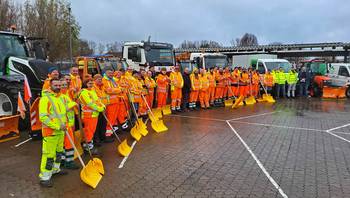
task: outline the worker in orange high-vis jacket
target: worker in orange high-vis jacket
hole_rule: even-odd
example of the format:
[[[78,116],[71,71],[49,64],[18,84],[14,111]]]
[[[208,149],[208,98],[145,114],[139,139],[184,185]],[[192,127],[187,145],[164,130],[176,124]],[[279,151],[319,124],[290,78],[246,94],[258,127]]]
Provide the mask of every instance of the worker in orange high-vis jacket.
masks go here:
[[[252,95],[256,98],[258,96],[259,92],[259,85],[260,77],[256,70],[253,70],[252,73],[251,81],[252,87]]]
[[[239,96],[239,92],[238,85],[240,77],[240,73],[238,67],[235,67],[234,71],[231,74],[231,83],[232,91],[235,97],[238,97]]]
[[[146,94],[146,90],[144,86],[143,81],[139,72],[134,71],[132,84],[131,82],[130,85],[131,85],[131,89],[130,87],[132,101],[135,105],[136,111],[138,112],[138,116],[146,116],[147,114],[147,107],[142,97],[142,93],[144,95]]]
[[[98,117],[98,120],[94,136],[93,141],[94,139],[94,145],[98,147],[102,145],[100,144],[105,140],[105,136],[107,123],[103,115],[103,114],[100,113]],[[97,74],[93,76],[94,83],[93,90],[95,91],[98,97],[102,103],[103,104],[106,106],[108,106],[109,102],[109,95],[105,92],[102,81],[103,77],[101,76],[103,75]]]
[[[70,97],[74,100],[76,99],[82,87],[82,80],[80,79],[78,67],[72,67],[70,70],[71,82],[69,92]]]
[[[190,109],[195,110],[196,108],[196,104],[198,100],[199,94],[200,88],[201,90],[201,85],[200,76],[199,72],[197,68],[194,68],[194,69],[191,75],[190,74],[191,83],[191,87],[190,100],[189,107]]]
[[[157,108],[161,109],[162,108],[166,105],[166,101],[167,97],[168,86],[171,81],[169,77],[167,76],[166,72],[166,68],[163,68],[162,67],[161,72],[157,77],[156,81],[157,85]]]
[[[48,71],[48,76],[45,80],[42,88],[42,93],[46,92],[44,91],[49,91],[50,87],[50,83],[51,79],[54,79],[59,80],[59,75],[58,68],[56,67],[50,67]]]
[[[75,126],[74,128],[75,122],[75,113],[73,108],[77,106],[76,102],[72,101],[68,94],[69,85],[67,82],[68,77],[67,77],[66,76],[60,79],[61,85],[60,98],[62,102],[65,106],[66,108],[66,112],[68,123],[67,130],[70,135],[74,140],[74,136]],[[65,135],[64,143],[65,155],[64,161],[60,162],[65,168],[70,169],[76,169],[80,168],[74,163],[74,150],[67,136]]]
[[[200,104],[202,109],[208,109],[210,108],[209,101],[209,90],[210,84],[208,76],[205,69],[200,69],[200,81],[201,87],[199,92],[199,96]]]
[[[216,83],[215,100],[214,105],[217,106],[222,106],[224,105],[223,100],[223,95],[225,87],[225,78],[224,73],[222,68],[219,68],[219,69],[216,75]]]
[[[184,85],[184,81],[178,65],[176,65],[174,69],[174,71],[172,71],[170,75],[171,85],[171,108],[173,112],[175,111],[179,111],[180,113],[181,109],[180,107],[181,105],[182,93],[182,89]]]
[[[114,78],[117,84],[121,89],[121,91],[118,95],[119,100],[118,101],[118,105],[117,110],[118,108],[116,123],[113,124],[117,125],[119,124],[121,125],[121,129],[125,131],[126,130],[129,128],[128,119],[127,121],[128,112],[127,114],[128,104],[127,90],[129,87],[126,79],[124,75],[123,77],[124,70],[122,71],[118,71],[114,72]],[[119,129],[119,126],[118,125],[117,128],[115,129]]]
[[[81,91],[78,97],[79,101],[81,105],[82,116],[82,120],[84,128],[84,136],[85,138],[83,146],[85,151],[91,150],[91,153],[95,155],[98,154],[97,148],[95,147],[94,146],[93,139],[97,124],[98,120],[99,112],[103,112],[105,109],[105,105],[103,105],[101,101],[98,97],[96,93],[93,88],[94,84],[93,78],[89,77],[91,78],[85,78],[84,83],[83,89]]]
[[[223,98],[228,98],[226,97],[231,98],[233,96],[232,93],[231,87],[231,83],[230,79],[231,75],[229,67],[225,67],[224,70],[224,85],[225,85],[223,93]]]
[[[154,103],[154,94],[156,86],[156,82],[155,81],[152,77],[152,72],[150,71],[148,71],[145,76],[144,79],[145,84],[148,90],[148,94],[146,98],[148,103],[149,107],[152,108]]]
[[[271,70],[268,70],[266,74],[264,76],[264,80],[263,82],[265,87],[268,94],[272,94],[273,87],[275,83],[274,75],[271,72]]]
[[[240,95],[241,96],[247,97],[249,90],[249,75],[247,71],[248,70],[244,68],[242,71],[240,79],[240,85],[239,89]]]
[[[113,142],[114,140],[112,135],[113,133],[111,126],[115,125],[117,121],[118,111],[119,97],[118,97],[121,92],[122,91],[120,87],[117,83],[116,80],[113,75],[113,69],[109,67],[107,67],[106,69],[105,67],[105,72],[104,76],[102,80],[103,86],[103,88],[106,94],[108,94],[109,100],[109,102],[106,108],[106,114],[107,118],[110,123],[111,124],[107,124],[106,129],[105,138],[105,142]]]
[[[207,73],[207,75],[209,82],[209,87],[208,92],[210,104],[212,106],[214,106],[215,96],[216,81],[215,77],[214,68],[212,68],[211,67],[210,72]]]

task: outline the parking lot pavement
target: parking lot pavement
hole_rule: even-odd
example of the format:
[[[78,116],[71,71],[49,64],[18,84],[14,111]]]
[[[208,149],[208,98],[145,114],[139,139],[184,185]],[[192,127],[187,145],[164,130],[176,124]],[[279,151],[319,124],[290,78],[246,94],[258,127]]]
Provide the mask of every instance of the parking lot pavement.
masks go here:
[[[13,146],[26,139],[24,132],[21,139],[0,144],[0,197],[70,197],[230,197],[347,197],[350,192],[350,162],[349,151],[350,135],[349,116],[350,103],[346,101],[326,101],[318,99],[298,99],[296,100],[283,100],[275,104],[262,103],[251,106],[243,106],[238,109],[220,108],[183,113],[164,117],[164,121],[170,130],[160,134],[154,133],[150,128],[150,134],[136,143],[133,151],[121,167],[123,158],[117,155],[116,144],[106,144],[100,149],[106,173],[97,188],[93,190],[80,181],[79,171],[72,171],[66,176],[54,178],[54,189],[42,189],[38,184],[38,171],[40,159],[40,141],[30,141],[16,148]],[[130,138],[129,145],[133,142]]]

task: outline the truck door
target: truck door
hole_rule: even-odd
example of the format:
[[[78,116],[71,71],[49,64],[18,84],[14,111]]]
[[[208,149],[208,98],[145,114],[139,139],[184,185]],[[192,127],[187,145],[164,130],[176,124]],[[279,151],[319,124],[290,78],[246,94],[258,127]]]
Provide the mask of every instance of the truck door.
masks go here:
[[[127,56],[125,57],[126,59],[126,61],[130,67],[136,70],[139,70],[139,65],[141,62],[141,48],[137,47],[127,47],[127,51],[125,52]]]
[[[257,70],[259,74],[265,74],[266,72],[266,70],[264,64],[262,62],[258,61],[257,64]]]

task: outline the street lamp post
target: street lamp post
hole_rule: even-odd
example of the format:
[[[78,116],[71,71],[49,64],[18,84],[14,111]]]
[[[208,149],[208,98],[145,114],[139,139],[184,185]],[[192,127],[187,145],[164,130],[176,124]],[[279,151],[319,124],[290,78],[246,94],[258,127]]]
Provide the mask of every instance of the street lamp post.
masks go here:
[[[73,63],[72,50],[72,32],[71,17],[71,6],[69,3],[68,7],[69,15],[69,48],[70,58],[70,62]]]

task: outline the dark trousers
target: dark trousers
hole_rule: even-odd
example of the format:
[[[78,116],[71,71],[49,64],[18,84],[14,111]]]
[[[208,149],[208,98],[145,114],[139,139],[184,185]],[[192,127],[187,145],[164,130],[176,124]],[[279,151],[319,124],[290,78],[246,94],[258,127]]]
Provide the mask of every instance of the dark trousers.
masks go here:
[[[107,122],[102,113],[100,113],[98,118],[98,122],[96,128],[96,130],[94,136],[94,141],[98,142],[102,142],[105,138],[105,135]]]
[[[285,88],[285,84],[277,84],[276,91],[276,98],[284,97],[282,98],[284,98],[286,94]]]
[[[183,92],[182,95],[183,93],[182,108],[183,109],[188,108],[188,104],[190,95],[190,92]]]
[[[307,83],[303,82],[301,82],[299,86],[299,95],[302,96],[307,96],[308,94],[308,87]]]

